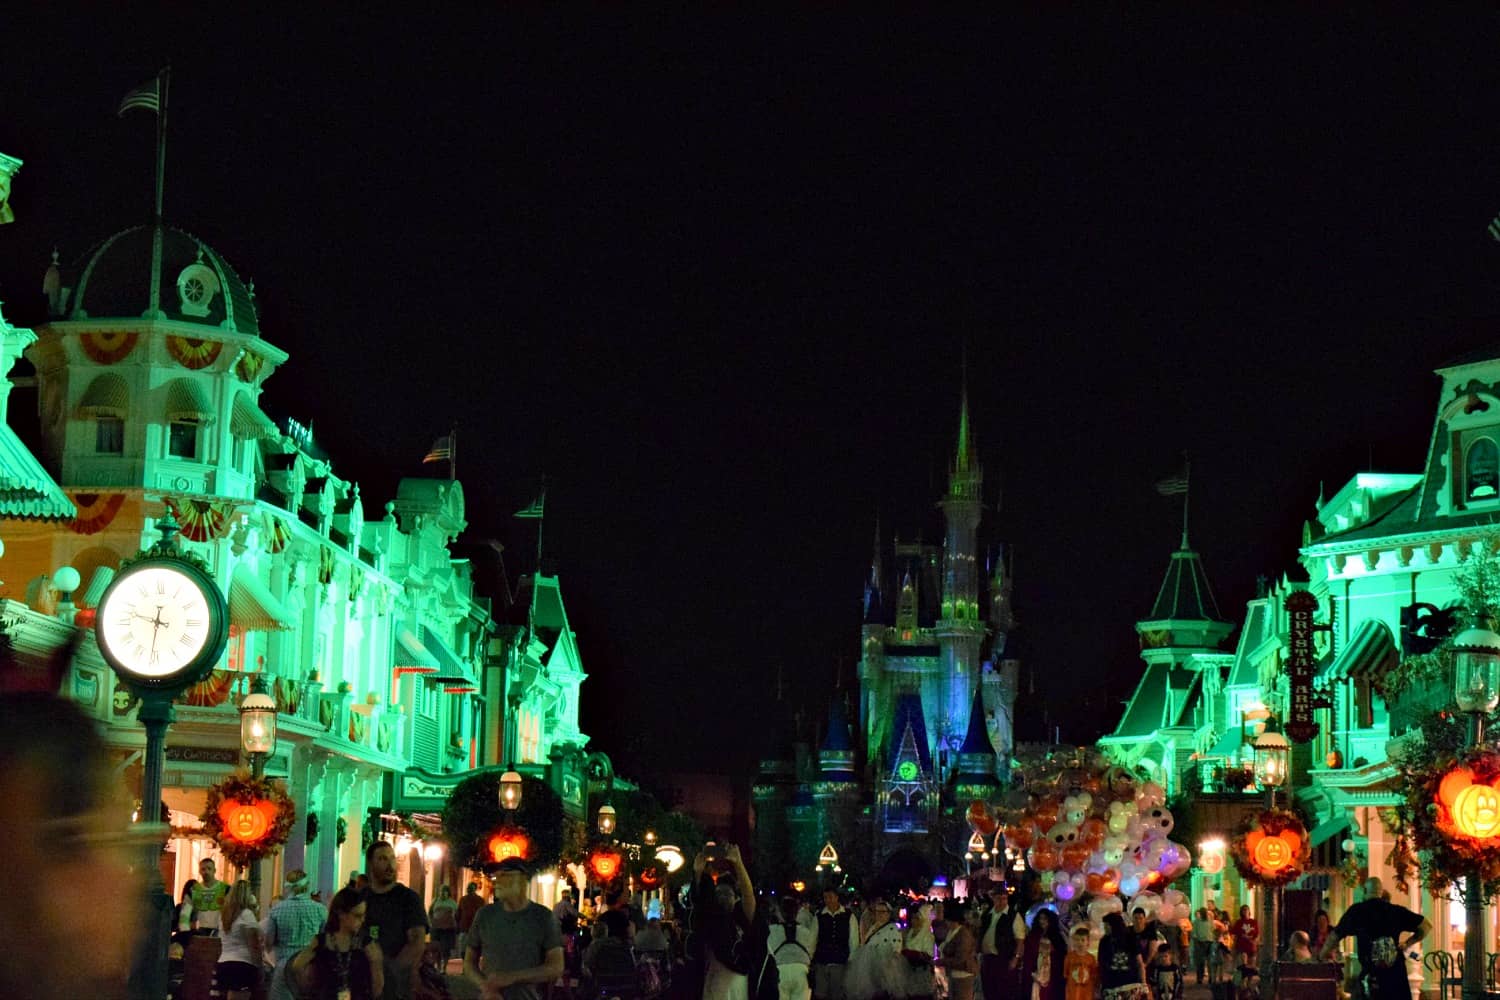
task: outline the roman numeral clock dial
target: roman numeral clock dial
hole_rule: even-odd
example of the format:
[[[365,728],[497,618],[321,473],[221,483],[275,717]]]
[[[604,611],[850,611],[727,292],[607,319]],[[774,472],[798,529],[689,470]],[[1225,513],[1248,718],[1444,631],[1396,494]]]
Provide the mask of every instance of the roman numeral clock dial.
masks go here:
[[[130,565],[111,583],[98,606],[95,631],[101,653],[116,671],[143,686],[158,687],[192,683],[218,662],[227,640],[227,616],[224,598],[216,583],[194,564],[177,559],[153,558]]]

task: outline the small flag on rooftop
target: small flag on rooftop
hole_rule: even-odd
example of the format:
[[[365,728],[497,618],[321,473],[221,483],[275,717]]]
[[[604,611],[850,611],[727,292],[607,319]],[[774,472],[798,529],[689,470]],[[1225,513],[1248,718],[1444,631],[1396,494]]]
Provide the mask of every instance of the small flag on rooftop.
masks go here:
[[[1155,490],[1162,496],[1172,496],[1186,494],[1189,490],[1189,476],[1185,470],[1181,473],[1156,481]]]
[[[128,110],[139,109],[147,110],[160,115],[161,78],[158,76],[126,93],[117,111],[117,116],[123,116]]]
[[[436,439],[429,451],[423,459],[423,464],[440,461],[450,461],[453,457],[453,435],[449,433]]]
[[[539,519],[544,516],[545,496],[545,492],[543,492],[527,507],[515,513],[514,517],[521,519]]]

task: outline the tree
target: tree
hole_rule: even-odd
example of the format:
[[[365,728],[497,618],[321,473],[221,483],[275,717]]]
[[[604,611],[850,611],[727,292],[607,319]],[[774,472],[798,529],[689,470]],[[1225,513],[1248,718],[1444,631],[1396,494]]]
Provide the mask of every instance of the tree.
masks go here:
[[[458,784],[445,804],[442,814],[444,833],[454,854],[467,867],[478,869],[492,862],[486,852],[486,840],[508,822],[524,831],[531,841],[530,855],[525,860],[538,868],[557,866],[563,855],[563,809],[561,799],[546,783],[528,776],[522,776],[522,800],[518,809],[509,817],[499,804],[499,771],[476,773]]]

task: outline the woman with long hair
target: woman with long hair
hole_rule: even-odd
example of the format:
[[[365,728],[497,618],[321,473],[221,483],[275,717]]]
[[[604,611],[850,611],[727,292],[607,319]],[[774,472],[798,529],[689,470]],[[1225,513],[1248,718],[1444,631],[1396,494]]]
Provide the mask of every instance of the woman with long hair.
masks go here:
[[[1062,1000],[1064,988],[1063,967],[1067,945],[1061,933],[1056,913],[1045,907],[1036,912],[1032,926],[1025,940],[1023,951],[1023,981],[1030,984],[1030,1000]]]
[[[1127,927],[1121,913],[1113,912],[1103,916],[1105,932],[1098,949],[1099,973],[1104,1000],[1131,1000],[1148,995],[1145,963],[1135,934]]]
[[[240,879],[235,883],[221,905],[220,924],[221,950],[216,970],[219,984],[228,1000],[248,1000],[257,984],[262,963],[262,944],[259,920],[255,909],[258,903],[247,880]]]
[[[384,987],[383,955],[379,945],[372,941],[360,947],[360,931],[366,915],[366,903],[358,889],[347,887],[338,892],[330,903],[328,920],[324,929],[291,963],[289,973],[302,987],[305,996],[319,1000],[375,1000],[382,995]]]
[[[1315,955],[1320,954],[1322,949],[1333,929],[1329,913],[1321,908],[1316,911],[1314,928],[1309,936],[1311,950]]]

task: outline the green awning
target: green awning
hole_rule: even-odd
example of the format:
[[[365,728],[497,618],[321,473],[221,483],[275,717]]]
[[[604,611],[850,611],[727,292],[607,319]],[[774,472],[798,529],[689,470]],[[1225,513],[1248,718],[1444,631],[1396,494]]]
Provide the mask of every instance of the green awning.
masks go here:
[[[37,520],[71,520],[77,517],[76,507],[9,426],[0,422],[0,516]]]
[[[273,438],[279,436],[279,431],[275,423],[252,401],[247,393],[241,391],[235,397],[231,413],[230,429],[234,436],[243,439],[256,439]]]
[[[121,376],[111,373],[105,373],[96,376],[87,387],[76,409],[77,417],[84,419],[110,418],[123,420],[127,416],[129,401],[128,385]]]
[[[192,380],[187,378],[176,378],[166,385],[166,397],[165,418],[170,422],[202,423],[211,421],[214,415],[201,388]]]
[[[438,668],[435,674],[431,675],[430,680],[452,684],[474,685],[475,681],[472,670],[440,636],[426,626],[422,626],[422,644],[436,657]]]
[[[1399,654],[1390,628],[1382,620],[1371,618],[1361,623],[1328,668],[1328,676],[1338,679],[1351,678],[1362,678],[1371,679],[1379,676],[1395,666],[1399,660]]]
[[[410,630],[403,628],[397,631],[393,666],[397,671],[405,673],[432,673],[437,671],[438,663],[434,656]]]
[[[292,616],[272,594],[267,584],[263,582],[243,563],[234,568],[231,578],[228,601],[231,623],[246,631],[285,631],[294,628]]]

